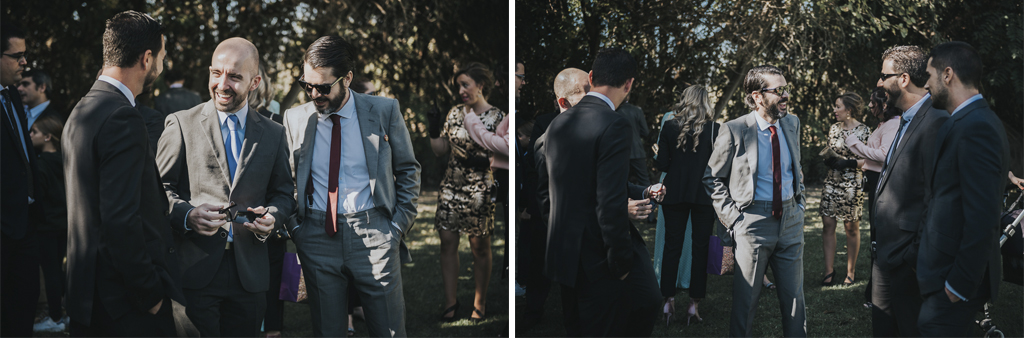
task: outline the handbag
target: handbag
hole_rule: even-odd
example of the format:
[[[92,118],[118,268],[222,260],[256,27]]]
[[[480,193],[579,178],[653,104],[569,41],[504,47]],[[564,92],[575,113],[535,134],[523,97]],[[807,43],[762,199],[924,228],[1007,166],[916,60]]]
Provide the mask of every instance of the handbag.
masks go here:
[[[713,235],[709,237],[707,269],[707,274],[722,275],[732,275],[734,271],[734,266],[735,260],[732,248],[727,246],[723,246],[721,241],[718,236]]]
[[[289,252],[285,252],[282,273],[282,279],[279,292],[279,299],[297,303],[304,303],[307,299],[306,287],[301,267],[301,263],[296,253]]]

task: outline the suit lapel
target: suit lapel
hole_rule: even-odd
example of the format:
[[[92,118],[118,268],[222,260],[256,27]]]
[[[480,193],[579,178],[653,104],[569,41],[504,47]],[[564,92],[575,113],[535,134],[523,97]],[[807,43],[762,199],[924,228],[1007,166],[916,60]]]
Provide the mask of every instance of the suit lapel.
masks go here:
[[[299,194],[296,198],[299,205],[303,208],[306,206],[305,196],[311,192],[305,191],[311,174],[312,158],[312,153],[316,136],[319,113],[315,111],[315,107],[310,102],[307,109],[313,110],[308,116],[306,120],[305,129],[299,151],[299,156],[296,160],[296,178],[297,190]]]
[[[377,169],[379,142],[381,142],[379,132],[381,129],[379,121],[380,117],[372,113],[373,106],[372,103],[364,99],[359,95],[353,95],[356,105],[356,113],[359,123],[360,132],[365,155],[367,168],[371,185],[371,195],[375,187],[373,183],[377,178]],[[373,133],[378,131],[378,135]]]
[[[243,138],[242,151],[240,154],[239,167],[235,177],[241,178],[251,160],[252,160],[257,147],[260,143],[263,132],[263,127],[261,124],[263,117],[254,109],[250,107],[246,119],[246,127],[245,134]],[[232,186],[232,191],[234,190],[234,186],[240,179],[236,179]]]
[[[884,189],[885,184],[890,176],[891,169],[901,157],[902,151],[906,149],[907,145],[911,139],[916,133],[918,126],[920,126],[927,115],[932,113],[931,102],[930,98],[924,102],[914,118],[907,127],[907,130],[898,142],[896,149],[892,150],[891,156],[888,160],[889,164],[885,166],[886,171],[880,179],[879,186],[879,192]],[[897,129],[897,136],[899,132]]]
[[[747,156],[747,160],[752,177],[756,180],[758,161],[758,140],[757,138],[759,130],[757,122],[754,114],[757,112],[753,112],[747,115],[747,123],[748,127],[744,132],[743,139]]]
[[[935,171],[938,167],[937,163],[939,154],[943,152],[947,142],[946,137],[957,121],[964,118],[975,110],[988,107],[987,103],[983,98],[972,103],[954,115],[945,122],[937,134],[935,139],[936,147],[932,154],[932,159],[928,162],[932,164],[931,171],[931,178],[926,181],[931,184],[935,176]]]
[[[208,141],[214,152],[224,180],[230,186],[231,182],[227,166],[226,153],[223,143],[218,115],[211,102],[206,102],[195,127],[201,130],[205,128]]]
[[[786,138],[790,154],[791,166],[793,181],[793,187],[794,195],[799,194],[799,186],[801,178],[800,161],[799,138],[798,140],[797,127],[793,122],[795,118],[792,119],[786,117],[782,118],[780,125],[782,126],[783,132]]]

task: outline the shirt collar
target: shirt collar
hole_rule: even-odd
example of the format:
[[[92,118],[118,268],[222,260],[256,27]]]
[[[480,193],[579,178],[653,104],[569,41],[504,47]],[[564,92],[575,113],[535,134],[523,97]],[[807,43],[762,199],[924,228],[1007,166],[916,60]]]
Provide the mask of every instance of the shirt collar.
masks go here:
[[[902,118],[907,121],[907,123],[911,122],[912,120],[923,105],[925,101],[931,97],[930,93],[926,93],[921,99],[906,111],[902,114]]]
[[[128,87],[118,80],[111,77],[105,75],[101,75],[98,80],[106,82],[118,88],[128,99],[133,107],[136,107],[135,96]]]
[[[776,123],[772,124],[768,123],[765,119],[763,119],[757,111],[752,112],[755,117],[759,130],[763,131],[765,130],[770,126],[776,126],[777,129],[780,129],[779,124],[778,124],[780,120],[777,120]]]
[[[332,114],[338,114],[341,118],[348,119],[353,117],[356,111],[355,103],[354,92],[348,89],[349,98],[345,104],[337,111],[333,113],[329,114],[321,114],[318,119],[325,120]]]
[[[174,83],[169,86],[170,89],[178,88],[182,88],[183,86],[183,84],[181,83]]]
[[[40,104],[35,107],[28,109],[32,112],[31,113],[30,115],[34,116],[39,113],[40,113],[47,108],[50,103],[50,99]]]
[[[979,93],[966,100],[957,107],[951,114],[951,116],[964,108],[975,101],[979,100],[983,98],[981,94]]]
[[[610,99],[606,96],[600,93],[594,91],[590,91],[585,95],[597,97],[598,98],[605,102],[612,110],[615,110],[616,108]]]
[[[240,128],[244,129],[246,124],[248,109],[248,104],[246,104],[240,109],[234,113],[239,119]],[[219,111],[218,109],[218,113],[220,124],[223,126],[226,120],[230,114],[225,112]]]

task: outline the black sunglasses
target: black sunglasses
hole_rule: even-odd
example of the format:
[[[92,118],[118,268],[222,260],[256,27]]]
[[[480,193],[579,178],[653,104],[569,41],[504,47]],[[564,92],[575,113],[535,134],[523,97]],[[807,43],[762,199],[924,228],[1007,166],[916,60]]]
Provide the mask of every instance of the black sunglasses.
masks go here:
[[[514,74],[515,76],[521,80],[525,80],[525,74]]]
[[[789,85],[783,85],[785,86],[781,86],[773,88],[764,88],[760,89],[760,92],[764,93],[765,92],[771,92],[782,97],[783,93],[789,93],[790,88]]]
[[[21,52],[19,53],[10,54],[6,53],[2,53],[2,55],[10,57],[16,60],[26,59],[27,58],[27,54],[25,52]]]
[[[884,81],[890,77],[902,75],[899,73],[893,74],[881,73],[880,78],[881,81]]]
[[[340,77],[331,84],[312,84],[304,81],[304,76],[298,80],[299,85],[308,93],[306,94],[312,95],[312,90],[315,89],[322,95],[328,95],[332,92],[332,87],[342,80],[344,77]]]
[[[250,223],[255,222],[255,220],[263,217],[267,213],[259,214],[246,210],[242,210],[235,212],[229,210],[237,206],[235,202],[231,201],[229,205],[218,212],[227,216],[226,219],[230,220],[235,223],[244,223],[248,222]]]

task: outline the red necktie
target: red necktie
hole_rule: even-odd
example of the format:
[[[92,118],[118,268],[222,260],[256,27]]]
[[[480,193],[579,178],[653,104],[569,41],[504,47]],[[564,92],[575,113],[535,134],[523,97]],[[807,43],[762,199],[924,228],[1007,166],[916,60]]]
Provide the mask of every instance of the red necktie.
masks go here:
[[[772,215],[777,219],[781,219],[782,213],[781,185],[782,177],[780,154],[780,145],[776,128],[775,126],[768,126],[771,133],[772,151],[772,162],[773,184]]]
[[[328,213],[325,219],[325,230],[329,237],[333,237],[337,231],[337,225],[336,220],[337,214],[338,192],[338,181],[340,162],[340,137],[341,131],[340,120],[340,116],[336,114],[329,115],[333,123],[331,140],[329,172],[328,179]]]

